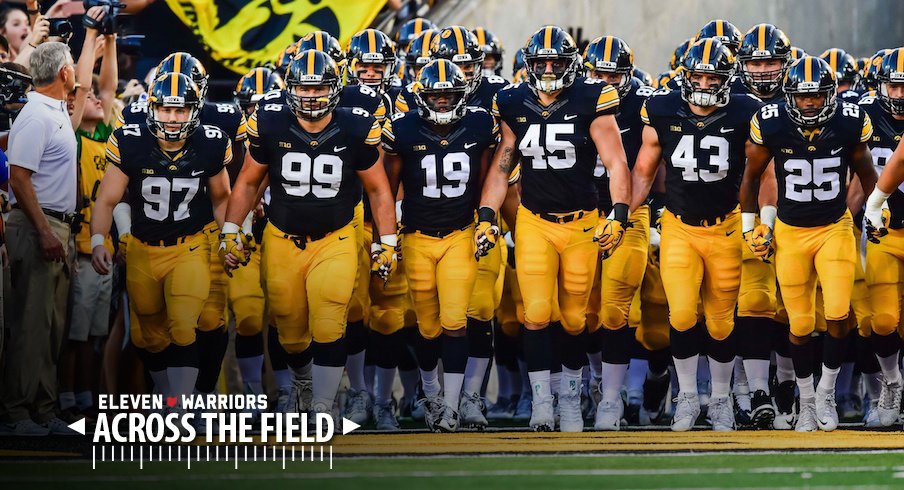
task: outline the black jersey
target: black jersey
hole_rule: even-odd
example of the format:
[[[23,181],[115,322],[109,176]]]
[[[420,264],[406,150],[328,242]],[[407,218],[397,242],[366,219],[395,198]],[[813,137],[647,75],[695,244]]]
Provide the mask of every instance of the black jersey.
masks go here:
[[[277,228],[288,234],[303,236],[321,235],[339,229],[350,222],[363,191],[356,172],[369,169],[379,158],[378,146],[381,138],[380,124],[369,113],[359,108],[337,108],[332,113],[331,120],[321,132],[314,134],[303,131],[289,105],[270,103],[261,104],[248,121],[249,151],[257,162],[269,166],[270,188],[271,197],[268,217]]]
[[[846,102],[854,103],[858,103],[861,97],[861,93],[852,89],[848,89],[843,91],[837,95],[838,100]]]
[[[201,124],[220,128],[229,138],[234,145],[243,142],[246,138],[246,122],[243,111],[234,103],[204,103],[201,110],[200,117]],[[117,120],[117,126],[132,124],[137,124],[143,127],[147,126],[148,106],[146,99],[133,102],[123,109]]]
[[[672,213],[694,221],[719,217],[731,212],[738,204],[738,193],[746,164],[745,145],[749,131],[750,118],[761,106],[759,99],[748,95],[730,96],[727,104],[706,117],[694,115],[678,91],[656,92],[647,99],[641,111],[642,120],[656,130],[662,150],[662,157],[666,163],[666,207]]]
[[[895,120],[890,113],[884,109],[878,99],[874,97],[868,97],[860,100],[860,107],[870,118],[873,128],[873,135],[868,143],[876,171],[881,174],[888,160],[897,148],[904,133],[904,120]],[[891,221],[888,228],[899,229],[904,228],[904,183],[889,196],[888,203],[891,214]]]
[[[631,87],[627,94],[620,99],[619,110],[616,117],[629,169],[633,169],[642,143],[642,134],[644,125],[640,117],[640,110],[645,100],[655,91],[652,87],[645,85],[635,77],[631,80]],[[611,197],[609,190],[609,179],[606,169],[598,156],[594,175],[597,179],[596,182],[598,194],[598,209],[605,214],[608,214],[612,207]]]
[[[492,111],[492,106],[493,98],[498,91],[505,87],[508,83],[504,78],[497,76],[482,76],[481,81],[476,90],[468,96],[467,105],[483,108],[488,111]],[[401,89],[395,101],[395,110],[398,112],[407,112],[416,108],[412,84],[408,84]]]
[[[763,106],[751,121],[750,138],[752,142],[767,147],[775,160],[775,168],[778,187],[778,218],[787,224],[800,227],[814,227],[830,224],[842,217],[846,210],[847,184],[853,149],[859,144],[869,142],[874,134],[870,118],[858,105],[837,101],[836,113],[823,127],[808,129],[801,128],[789,118],[786,104],[770,104]]]
[[[405,191],[402,203],[402,223],[405,228],[432,231],[453,231],[464,227],[474,222],[474,214],[481,190],[480,186],[481,158],[486,149],[495,146],[498,128],[492,115],[482,108],[468,107],[464,116],[450,127],[450,131],[443,135],[435,132],[433,125],[421,117],[417,111],[398,114],[383,127],[383,146],[387,153],[399,155],[402,161],[400,180]]]
[[[620,107],[616,88],[601,81],[577,77],[573,84],[562,91],[551,105],[543,106],[527,83],[509,85],[497,93],[494,104],[494,115],[507,124],[516,135],[516,148],[521,156],[522,204],[533,213],[566,213],[575,211],[597,209],[598,198],[593,176],[597,158],[597,150],[590,136],[590,125],[598,116],[615,115]]]
[[[378,94],[376,90],[365,85],[350,85],[343,87],[337,107],[352,108],[359,108],[364,110],[376,118],[382,124],[385,119],[391,115],[391,103],[388,94]],[[258,107],[264,104],[275,104],[288,105],[285,89],[273,90],[264,95],[258,103]]]
[[[208,193],[208,179],[218,174],[232,158],[232,148],[230,140],[220,129],[212,126],[201,126],[190,135],[185,144],[175,155],[162,151],[157,139],[144,124],[127,124],[113,132],[107,143],[106,156],[109,163],[115,165],[129,178],[128,193],[131,207],[132,233],[139,240],[150,243],[173,240],[197,234],[208,224],[214,220],[213,209]]]

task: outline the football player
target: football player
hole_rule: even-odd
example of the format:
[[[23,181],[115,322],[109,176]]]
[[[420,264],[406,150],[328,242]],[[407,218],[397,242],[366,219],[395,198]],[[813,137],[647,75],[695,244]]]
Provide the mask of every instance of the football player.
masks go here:
[[[753,27],[745,34],[737,55],[740,84],[736,84],[733,88],[733,93],[743,93],[744,89],[759,98],[764,102],[775,102],[784,98],[781,89],[783,77],[787,67],[791,62],[791,46],[790,41],[783,31],[770,24],[763,23]]]
[[[618,430],[624,411],[620,392],[623,384],[632,352],[634,330],[628,328],[628,315],[633,300],[643,278],[648,254],[650,214],[649,206],[643,204],[629,216],[629,226],[620,247],[601,262],[601,275],[594,278],[594,286],[587,318],[587,327],[596,351],[590,355],[591,382],[601,386],[602,401],[597,407],[594,425],[596,430]],[[640,111],[645,99],[655,91],[633,77],[633,51],[622,39],[611,36],[604,36],[591,41],[584,53],[584,65],[588,77],[601,80],[616,88],[620,99],[617,121],[629,169],[633,168],[641,145],[643,128]],[[598,160],[595,171],[598,199],[597,208],[602,216],[608,216],[613,206],[609,191],[609,180],[604,164]]]
[[[152,84],[148,100],[148,115],[146,124],[127,124],[116,130],[107,142],[106,157],[110,164],[99,188],[91,226],[93,255],[92,265],[99,274],[108,274],[111,269],[111,254],[102,242],[111,228],[113,209],[127,191],[132,217],[126,281],[130,305],[138,320],[131,325],[131,338],[136,347],[148,351],[147,368],[154,373],[165,369],[165,376],[154,377],[161,391],[168,396],[190,395],[196,387],[200,354],[195,335],[203,307],[210,292],[210,242],[204,230],[213,221],[222,222],[229,193],[229,180],[225,167],[233,157],[230,138],[217,127],[200,125],[201,91],[189,77],[180,73],[165,73]],[[182,411],[179,404],[173,410]]]
[[[902,177],[901,166],[904,148],[900,143],[904,130],[904,48],[897,48],[884,57],[877,75],[878,97],[866,97],[860,103],[861,109],[867,113],[873,124],[874,132],[869,144],[876,170],[881,173],[876,187],[867,202],[866,225],[870,241],[866,253],[866,276],[873,312],[870,342],[879,362],[884,377],[877,408],[881,426],[889,426],[899,420],[902,386],[900,369],[897,362],[900,346],[897,334],[900,317],[900,301],[904,278],[901,267],[904,256],[904,194],[900,188]]]
[[[684,41],[679,45],[674,50],[669,63],[669,70],[673,71],[678,69],[678,67],[682,65],[683,58],[690,46],[695,42],[695,38],[691,38]]]
[[[721,19],[711,21],[704,25],[694,38],[695,42],[703,39],[707,39],[711,38],[719,40],[735,57],[742,42],[742,35],[739,29],[729,22]]]
[[[426,423],[432,431],[454,432],[459,424],[459,405],[469,348],[466,334],[468,305],[477,274],[473,240],[475,203],[496,142],[497,130],[492,114],[481,108],[467,107],[468,83],[461,69],[449,60],[434,60],[421,70],[414,93],[417,110],[396,116],[384,126],[383,139],[391,185],[396,189],[401,182],[406,192],[402,201],[402,248],[406,263],[405,269],[422,339],[418,347],[418,358],[426,401]],[[437,376],[437,360],[443,358],[443,398],[439,397],[440,387]],[[390,413],[391,383],[384,397],[385,406],[377,408]]]
[[[561,431],[583,431],[580,396],[582,367],[586,364],[585,316],[599,252],[613,252],[620,243],[629,224],[630,176],[615,116],[619,105],[617,89],[603,82],[578,76],[581,69],[578,48],[570,35],[559,27],[546,26],[532,35],[523,51],[529,81],[502,89],[494,98],[494,114],[501,122],[501,140],[488,173],[482,194],[475,237],[479,255],[485,255],[496,243],[500,233],[495,219],[507,192],[509,176],[519,156],[522,162],[522,203],[517,212],[518,231],[515,236],[516,270],[524,304],[525,325],[523,344],[533,395],[530,426],[536,430],[552,430],[555,425],[550,380],[552,331],[548,328],[554,311],[552,300],[556,297],[565,334],[561,336],[562,375],[559,396],[560,425]],[[613,213],[601,220],[596,210],[598,196],[592,179],[598,153],[609,175]]]
[[[401,26],[396,34],[395,43],[396,44],[397,56],[400,59],[404,59],[409,50],[411,42],[423,33],[424,31],[437,29],[437,26],[430,20],[422,17],[418,17],[407,21]]]
[[[433,39],[438,35],[440,31],[435,29],[430,29],[423,32],[412,41],[404,57],[406,74],[404,84],[407,85],[417,79],[420,70],[432,60],[431,46]]]
[[[774,233],[776,270],[783,303],[790,322],[791,351],[800,397],[800,410],[795,428],[799,431],[833,430],[839,423],[834,401],[835,383],[844,355],[857,255],[852,219],[846,203],[848,171],[855,172],[866,195],[872,191],[877,179],[867,144],[873,133],[870,117],[856,105],[837,100],[835,71],[823,59],[807,56],[793,63],[784,79],[785,104],[767,104],[752,118],[747,153],[748,164],[741,187],[742,231],[747,244],[758,255],[765,258],[771,255]],[[754,224],[760,177],[773,157],[778,187],[778,219],[773,227],[768,223]],[[810,340],[815,328],[815,297],[817,279],[821,285],[828,334],[824,340],[822,376],[817,387],[813,385],[814,346]]]
[[[859,85],[861,76],[859,72],[857,62],[855,58],[844,50],[837,48],[831,48],[824,51],[820,56],[835,72],[838,84],[837,91],[842,100],[855,103],[859,100],[860,96],[856,89]]]
[[[259,67],[251,70],[239,80],[233,93],[237,105],[242,108],[244,114],[247,118],[253,113],[259,100],[266,94],[271,91],[284,89],[284,83],[279,75],[269,68],[265,67]]]
[[[503,55],[504,49],[500,40],[491,32],[483,27],[476,27],[471,31],[477,39],[479,47],[485,54],[482,67],[482,75],[486,77],[495,76],[502,76],[502,72],[504,65]]]
[[[643,143],[634,169],[632,207],[636,209],[645,201],[661,159],[666,161],[666,208],[661,219],[661,275],[669,306],[670,342],[680,388],[671,430],[690,431],[700,413],[697,383],[698,358],[701,353],[708,355],[712,381],[712,392],[708,413],[714,431],[734,430],[735,420],[729,391],[736,350],[731,341],[741,276],[742,245],[736,233],[740,221],[737,193],[744,167],[744,146],[750,118],[760,106],[759,100],[748,95],[730,96],[730,84],[735,71],[735,59],[731,51],[717,39],[707,38],[694,43],[683,59],[684,79],[679,90],[654,93],[645,103],[640,115],[644,122]],[[707,331],[703,344],[695,326],[698,322],[698,305],[701,295]]]
[[[330,414],[346,362],[345,328],[347,311],[359,272],[354,213],[364,187],[371,202],[379,243],[373,257],[372,272],[385,280],[392,274],[397,262],[394,202],[382,164],[379,123],[365,110],[338,108],[342,80],[336,63],[324,51],[308,50],[290,62],[286,79],[286,103],[262,102],[249,121],[249,152],[230,201],[219,248],[227,270],[234,270],[247,260],[246,243],[239,224],[254,206],[259,186],[269,176],[271,199],[267,227],[264,232],[261,272],[268,308],[296,381],[313,380],[310,406],[298,408]],[[293,388],[295,399],[300,400],[302,385],[298,382]]]

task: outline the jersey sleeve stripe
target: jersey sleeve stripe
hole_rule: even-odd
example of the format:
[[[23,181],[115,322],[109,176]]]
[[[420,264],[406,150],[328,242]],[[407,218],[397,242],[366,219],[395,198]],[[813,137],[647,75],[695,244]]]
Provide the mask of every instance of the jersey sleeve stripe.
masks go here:
[[[404,91],[397,96],[395,103],[395,108],[397,112],[408,112],[409,108],[408,104],[404,96]]]
[[[751,120],[750,139],[755,143],[760,145],[764,144],[761,131],[759,124],[757,115],[754,115]]]
[[[381,141],[382,129],[380,124],[375,120],[364,142],[369,145],[378,145]]]
[[[647,104],[645,100],[643,104],[641,107],[640,113],[640,117],[643,123],[647,125],[651,125],[651,121],[650,121],[647,109]]]
[[[258,125],[257,112],[254,112],[251,116],[246,122],[245,127],[247,134],[251,137],[257,138],[259,135],[258,129]]]
[[[224,165],[228,164],[232,161],[234,157],[232,145],[231,141],[227,138],[226,143],[227,141],[226,147],[224,153]]]
[[[105,153],[108,160],[117,165],[121,164],[121,156],[118,144],[118,140],[115,135],[111,135],[107,142],[105,149]]]
[[[872,137],[873,131],[873,126],[870,118],[868,114],[864,113],[864,117],[862,129],[861,131],[860,142],[864,143],[870,141]]]
[[[606,86],[601,92],[598,99],[596,109],[597,112],[618,106],[619,102],[617,91],[611,86]]]

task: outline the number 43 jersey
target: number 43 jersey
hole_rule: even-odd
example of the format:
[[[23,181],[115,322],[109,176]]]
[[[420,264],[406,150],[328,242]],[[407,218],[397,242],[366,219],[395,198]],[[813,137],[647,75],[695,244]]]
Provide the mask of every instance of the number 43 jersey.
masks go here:
[[[291,107],[283,104],[261,103],[248,122],[249,149],[252,157],[261,164],[268,165],[271,196],[268,219],[280,230],[287,234],[303,236],[323,235],[343,227],[352,220],[355,207],[362,197],[362,185],[355,172],[367,170],[378,161],[381,127],[372,115],[360,108],[336,108],[327,126],[320,133],[308,133],[302,129]]]
[[[400,177],[405,193],[402,202],[402,222],[404,226],[420,230],[439,231],[452,231],[463,228],[474,222],[474,211],[479,198],[480,188],[481,158],[484,151],[496,145],[497,126],[491,114],[480,107],[468,107],[464,116],[450,127],[449,134],[441,135],[434,131],[432,125],[421,117],[418,110],[398,114],[385,124],[383,131],[383,146],[387,153],[399,155],[402,161]]]
[[[767,104],[751,119],[750,138],[752,142],[767,147],[775,159],[775,168],[778,187],[778,218],[786,224],[799,227],[813,227],[827,225],[835,222],[843,216],[846,210],[847,184],[853,149],[861,143],[869,142],[874,131],[869,116],[855,104],[838,101],[835,114],[823,127],[802,129],[789,118],[786,104]]]
[[[762,106],[760,100],[750,95],[732,95],[726,105],[717,109],[708,116],[698,116],[691,112],[689,105],[682,98],[679,90],[657,92],[647,99],[641,110],[641,119],[656,130],[666,165],[666,208],[675,215],[693,219],[708,219],[726,215],[738,206],[738,194],[746,163],[745,149],[751,116]]]
[[[494,98],[493,114],[508,125],[515,134],[516,146],[522,157],[522,205],[533,213],[562,213],[596,209],[598,200],[594,179],[597,149],[590,136],[590,126],[597,117],[616,114],[619,106],[617,91],[611,86],[600,81],[577,77],[573,84],[562,91],[551,105],[543,106],[527,83],[512,84],[498,92]]]
[[[190,135],[181,149],[174,153],[164,152],[160,147],[157,138],[142,124],[128,124],[116,130],[107,141],[106,156],[109,163],[119,168],[129,179],[128,189],[131,208],[133,236],[146,243],[169,242],[198,233],[208,224],[214,220],[213,209],[208,193],[207,179],[218,174],[232,158],[232,148],[230,140],[220,129],[212,126],[201,126]]]

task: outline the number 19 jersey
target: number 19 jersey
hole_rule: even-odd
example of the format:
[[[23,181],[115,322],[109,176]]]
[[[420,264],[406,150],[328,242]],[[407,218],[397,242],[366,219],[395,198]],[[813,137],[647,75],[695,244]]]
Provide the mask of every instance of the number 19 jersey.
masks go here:
[[[510,127],[516,138],[516,149],[521,153],[522,191],[522,205],[532,213],[562,213],[596,209],[598,197],[594,181],[597,149],[590,136],[590,126],[598,116],[617,114],[619,99],[615,88],[600,81],[577,77],[573,84],[562,91],[551,105],[543,106],[527,83],[512,84],[498,92],[494,98],[493,114]]]
[[[269,166],[270,188],[271,197],[268,217],[274,226],[285,233],[302,236],[322,235],[340,229],[352,220],[355,207],[361,199],[362,187],[356,172],[369,169],[379,158],[378,146],[381,140],[381,127],[374,117],[362,109],[337,108],[332,113],[332,119],[320,133],[308,133],[301,128],[291,107],[283,104],[261,103],[248,122],[249,149],[251,155],[257,162]]]

